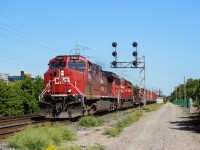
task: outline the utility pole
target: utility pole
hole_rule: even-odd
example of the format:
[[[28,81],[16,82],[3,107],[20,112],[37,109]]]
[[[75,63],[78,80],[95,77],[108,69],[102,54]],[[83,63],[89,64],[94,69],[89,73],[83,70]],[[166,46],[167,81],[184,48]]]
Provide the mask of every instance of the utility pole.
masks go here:
[[[111,63],[111,68],[139,68],[140,70],[140,84],[141,88],[140,92],[140,96],[145,106],[146,104],[146,86],[145,88],[146,83],[146,79],[145,64],[145,56],[143,56],[140,58],[138,58],[137,45],[138,45],[137,42],[133,42],[132,45],[132,46],[137,49],[131,54],[135,57],[135,60],[130,62],[118,62],[117,59],[118,58],[117,55],[117,43],[115,42],[113,42],[112,45],[115,49],[112,53],[112,56],[116,59],[112,62]]]
[[[179,97],[181,100],[181,86],[179,82]]]
[[[186,101],[186,80],[184,76],[184,98]]]

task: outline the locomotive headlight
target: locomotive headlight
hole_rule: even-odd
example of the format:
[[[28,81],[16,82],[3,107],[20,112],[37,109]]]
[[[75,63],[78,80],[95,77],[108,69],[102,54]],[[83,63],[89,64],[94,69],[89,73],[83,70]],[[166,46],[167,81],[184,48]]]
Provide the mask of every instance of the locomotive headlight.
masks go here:
[[[64,76],[64,70],[61,70],[60,73],[61,76]]]
[[[69,95],[72,91],[71,89],[68,89],[68,90]]]

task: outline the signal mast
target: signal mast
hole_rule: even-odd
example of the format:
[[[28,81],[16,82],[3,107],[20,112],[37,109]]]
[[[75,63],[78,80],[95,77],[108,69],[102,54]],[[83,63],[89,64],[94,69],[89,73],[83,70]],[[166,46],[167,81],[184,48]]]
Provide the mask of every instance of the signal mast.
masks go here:
[[[143,56],[140,58],[138,58],[137,46],[138,46],[137,42],[133,42],[132,45],[135,49],[136,47],[135,51],[132,52],[132,56],[133,55],[135,59],[133,61],[127,62],[118,62],[117,59],[118,58],[117,55],[117,44],[118,43],[114,42],[113,41],[112,46],[116,49],[112,52],[112,56],[116,59],[115,60],[111,62],[111,68],[136,68],[140,69],[140,75],[139,77],[141,90],[140,91],[140,95],[142,102],[143,100],[144,105],[146,105],[146,86],[145,88],[146,80],[145,63],[145,56]]]

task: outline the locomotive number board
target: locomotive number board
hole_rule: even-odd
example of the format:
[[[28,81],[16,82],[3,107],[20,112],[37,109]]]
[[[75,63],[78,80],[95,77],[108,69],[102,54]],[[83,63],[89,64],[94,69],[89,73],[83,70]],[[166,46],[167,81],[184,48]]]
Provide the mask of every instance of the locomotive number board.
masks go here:
[[[79,56],[70,56],[70,60],[79,60]]]
[[[57,56],[56,59],[58,61],[64,60],[64,57],[62,56]]]

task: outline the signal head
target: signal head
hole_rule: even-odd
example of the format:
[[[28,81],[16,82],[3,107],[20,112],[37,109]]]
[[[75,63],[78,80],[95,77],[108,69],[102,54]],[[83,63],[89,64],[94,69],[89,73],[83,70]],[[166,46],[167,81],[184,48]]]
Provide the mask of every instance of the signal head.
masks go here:
[[[113,51],[112,54],[113,57],[116,57],[117,56],[117,52],[115,51]]]
[[[111,46],[116,48],[117,47],[117,43],[115,42],[114,42],[111,44],[113,45]]]
[[[138,55],[137,51],[135,51],[131,54],[135,57]]]
[[[133,66],[137,67],[137,61],[136,60],[132,62]]]
[[[117,65],[117,61],[113,61],[112,64],[115,68]]]
[[[137,42],[133,42],[132,45],[133,47],[137,47],[138,43],[137,45]]]

